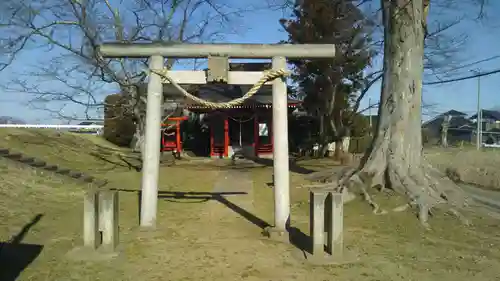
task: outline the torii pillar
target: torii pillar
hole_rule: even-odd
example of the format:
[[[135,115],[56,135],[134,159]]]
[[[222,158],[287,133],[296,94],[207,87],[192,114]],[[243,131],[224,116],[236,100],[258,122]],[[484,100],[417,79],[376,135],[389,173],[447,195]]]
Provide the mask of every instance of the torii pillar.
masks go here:
[[[273,69],[279,69],[286,68],[286,58],[302,59],[325,58],[335,58],[335,46],[331,44],[185,44],[159,43],[105,43],[99,47],[98,51],[103,57],[112,58],[150,58],[150,69],[161,70],[164,66],[164,58],[205,58],[214,56],[241,59],[267,59],[272,58]],[[161,76],[151,73],[149,78],[147,100],[145,143],[142,182],[141,216],[140,225],[145,228],[155,227],[156,223],[160,150],[161,109],[163,88]],[[275,179],[274,190],[274,227],[269,231],[280,233],[286,233],[290,218],[290,196],[289,169],[287,91],[285,79],[277,79],[272,82],[273,86],[273,101],[274,175]],[[170,71],[168,75],[180,84],[206,84],[206,79],[204,71]],[[228,84],[254,84],[262,76],[262,72],[247,72],[229,71],[228,76]]]

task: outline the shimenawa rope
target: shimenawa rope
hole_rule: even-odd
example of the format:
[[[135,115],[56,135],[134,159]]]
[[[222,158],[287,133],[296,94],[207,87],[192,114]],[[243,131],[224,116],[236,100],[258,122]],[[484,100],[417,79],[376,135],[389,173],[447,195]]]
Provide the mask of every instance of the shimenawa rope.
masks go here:
[[[197,103],[213,109],[220,108],[230,108],[236,105],[240,105],[246,100],[250,98],[257,93],[262,86],[267,82],[282,77],[286,77],[290,75],[290,72],[285,69],[271,70],[265,71],[263,77],[256,82],[248,91],[246,94],[239,98],[237,98],[228,102],[212,102],[204,100],[195,96],[188,92],[172,79],[168,74],[168,70],[166,69],[159,70],[151,69],[150,72],[158,75],[169,82],[185,96],[190,99]]]

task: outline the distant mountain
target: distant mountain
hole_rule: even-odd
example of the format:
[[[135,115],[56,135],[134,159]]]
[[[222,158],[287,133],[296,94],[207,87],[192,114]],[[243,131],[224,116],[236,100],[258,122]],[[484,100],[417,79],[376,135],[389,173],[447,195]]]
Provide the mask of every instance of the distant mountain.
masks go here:
[[[25,124],[27,123],[23,120],[15,117],[7,116],[0,116],[0,124]]]

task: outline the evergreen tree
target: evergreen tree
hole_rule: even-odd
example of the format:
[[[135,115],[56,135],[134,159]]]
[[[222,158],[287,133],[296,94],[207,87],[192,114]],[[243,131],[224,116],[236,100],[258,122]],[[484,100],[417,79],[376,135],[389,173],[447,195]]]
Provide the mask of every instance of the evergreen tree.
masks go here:
[[[336,55],[334,59],[313,59],[289,60],[294,66],[294,73],[293,78],[296,83],[296,92],[304,97],[304,107],[312,114],[318,117],[320,124],[320,141],[324,155],[328,143],[335,140],[338,144],[336,151],[340,151],[341,139],[347,135],[352,122],[351,106],[358,90],[362,87],[363,72],[370,64],[375,51],[370,47],[371,41],[370,35],[372,27],[371,23],[356,5],[355,1],[347,0],[304,0],[296,5],[291,19],[281,19],[281,23],[289,35],[287,43],[304,44],[336,44]]]

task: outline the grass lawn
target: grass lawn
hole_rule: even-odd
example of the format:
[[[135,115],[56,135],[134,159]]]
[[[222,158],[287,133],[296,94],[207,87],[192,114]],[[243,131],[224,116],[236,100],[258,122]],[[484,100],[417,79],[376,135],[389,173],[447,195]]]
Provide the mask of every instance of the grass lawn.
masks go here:
[[[423,231],[411,212],[393,213],[382,216],[372,215],[367,203],[357,200],[345,205],[345,243],[347,248],[359,254],[359,263],[337,266],[312,266],[295,257],[298,248],[292,245],[273,242],[262,237],[260,228],[243,216],[207,194],[214,191],[214,185],[233,168],[226,163],[190,164],[182,162],[170,167],[161,167],[160,190],[158,209],[158,225],[155,231],[146,233],[138,230],[138,191],[140,186],[140,174],[123,164],[121,157],[126,151],[114,147],[94,137],[65,134],[57,135],[51,131],[1,130],[0,135],[0,147],[8,147],[47,161],[94,174],[109,180],[109,185],[120,190],[120,255],[114,259],[96,262],[78,262],[68,259],[66,254],[74,247],[81,245],[82,195],[86,187],[66,178],[28,168],[0,158],[0,241],[13,242],[0,248],[0,280],[110,280],[346,280],[367,281],[384,280],[495,280],[500,274],[500,236],[497,221],[487,218],[473,217],[473,226],[461,227],[454,218],[439,214],[431,219],[432,231]],[[245,167],[254,185],[249,196],[232,195],[225,198],[244,209],[259,220],[272,224],[273,210],[273,193],[268,184],[272,177],[272,166]],[[291,172],[292,224],[308,235],[308,191],[300,186],[305,183],[303,170],[318,170],[335,164],[331,160],[300,162],[301,172]],[[393,206],[399,203],[397,199],[381,194],[375,197],[380,203]],[[33,221],[32,226],[21,230]],[[96,152],[107,157],[98,157]],[[13,278],[20,272],[18,279]]]

